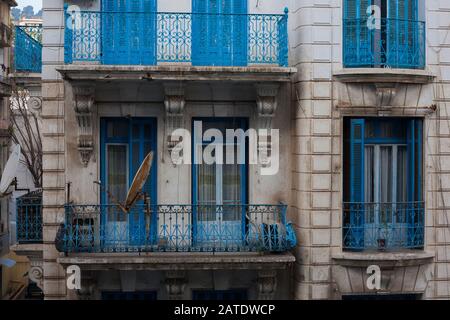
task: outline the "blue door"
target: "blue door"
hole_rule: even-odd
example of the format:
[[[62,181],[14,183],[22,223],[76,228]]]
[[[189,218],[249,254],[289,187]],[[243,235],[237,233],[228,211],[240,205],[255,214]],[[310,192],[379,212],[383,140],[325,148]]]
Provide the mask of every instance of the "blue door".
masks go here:
[[[247,62],[247,0],[193,0],[192,6],[193,10],[193,48],[192,59],[193,65],[216,66],[245,66]]]
[[[102,63],[115,65],[119,64],[130,65],[154,65],[156,60],[156,0],[102,0]]]
[[[115,203],[124,203],[129,188],[137,171],[145,157],[150,151],[156,151],[156,120],[152,118],[102,118],[101,123],[101,179],[105,189],[101,196],[102,204],[107,205],[102,214],[102,235],[103,245],[126,249],[131,246],[140,246],[152,244],[156,237],[156,215],[148,215],[141,199],[127,214],[123,213]],[[149,195],[152,207],[156,204],[157,190],[156,186],[157,172],[155,156],[149,178],[142,191]]]
[[[240,243],[244,240],[246,229],[245,205],[247,204],[247,170],[246,165],[247,157],[246,144],[245,140],[225,141],[227,129],[235,130],[239,129],[246,130],[247,124],[246,118],[196,118],[194,122],[193,138],[194,142],[193,153],[193,200],[194,208],[193,212],[194,242],[200,246],[230,248]],[[211,147],[211,143],[217,143],[218,147],[222,146],[222,154],[216,148],[213,152],[216,159],[214,163],[208,163],[203,155],[212,153],[204,151]],[[203,135],[210,130],[216,130],[222,134],[224,141],[218,142]],[[230,154],[235,155],[230,162]],[[201,130],[196,124],[201,123]]]

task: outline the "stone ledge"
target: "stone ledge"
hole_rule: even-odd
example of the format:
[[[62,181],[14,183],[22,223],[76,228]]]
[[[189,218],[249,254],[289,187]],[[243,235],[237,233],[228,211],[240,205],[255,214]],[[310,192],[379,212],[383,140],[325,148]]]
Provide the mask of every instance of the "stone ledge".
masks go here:
[[[74,64],[59,66],[56,68],[62,75],[65,80],[83,81],[84,80],[109,81],[119,80],[124,81],[151,80],[170,81],[249,81],[272,82],[290,82],[293,74],[297,72],[297,68],[285,67],[261,66],[237,67],[215,67],[176,65],[138,66],[109,65]]]
[[[277,254],[239,253],[135,253],[137,254],[129,253],[125,254],[72,254],[66,257],[61,256],[56,260],[64,266],[72,265],[76,265],[85,270],[103,270],[107,269],[128,270],[193,270],[248,269],[260,270],[273,269],[286,269],[287,266],[295,262],[295,257],[290,253]]]
[[[43,254],[43,244],[41,243],[29,243],[27,244],[17,244],[10,246],[10,250],[15,252],[16,255],[21,256],[34,257],[38,258],[42,258]]]
[[[415,84],[425,84],[430,82],[435,78],[434,74],[426,70],[406,69],[371,68],[347,68],[333,73],[333,77],[337,80],[343,83],[392,83]]]
[[[0,77],[0,98],[3,97],[7,97],[11,95],[12,91],[11,84],[6,80],[2,80]]]
[[[392,267],[417,266],[427,264],[433,261],[435,255],[436,254],[422,251],[407,251],[403,252],[344,252],[339,254],[335,254],[331,257],[338,265],[353,267],[366,267],[373,264],[376,264],[383,268]]]

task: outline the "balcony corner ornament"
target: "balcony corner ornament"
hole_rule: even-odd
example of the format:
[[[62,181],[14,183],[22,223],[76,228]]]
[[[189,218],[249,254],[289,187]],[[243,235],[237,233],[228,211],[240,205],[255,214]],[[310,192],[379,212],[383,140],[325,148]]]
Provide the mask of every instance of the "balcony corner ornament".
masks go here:
[[[28,103],[29,108],[37,113],[38,113],[41,111],[42,105],[42,100],[41,98],[36,96],[33,96],[29,98]]]
[[[181,271],[167,271],[166,274],[166,278],[165,282],[167,293],[170,301],[171,300],[179,300],[183,299],[184,292],[185,288],[187,282],[185,272]]]
[[[186,104],[185,99],[184,85],[179,83],[164,83],[165,97],[165,101],[164,101],[166,113],[166,128],[167,146],[169,154],[171,153],[177,144],[181,141],[182,137],[173,135],[174,130],[182,128],[182,122],[184,109]]]
[[[74,94],[74,100],[73,105],[77,120],[78,128],[78,149],[81,161],[86,168],[93,153],[94,147],[93,130],[92,126],[93,124],[92,115],[94,104],[94,88],[87,86],[76,86],[73,88]]]
[[[276,270],[266,270],[258,272],[257,284],[258,300],[273,300],[274,298],[277,287],[277,275]]]

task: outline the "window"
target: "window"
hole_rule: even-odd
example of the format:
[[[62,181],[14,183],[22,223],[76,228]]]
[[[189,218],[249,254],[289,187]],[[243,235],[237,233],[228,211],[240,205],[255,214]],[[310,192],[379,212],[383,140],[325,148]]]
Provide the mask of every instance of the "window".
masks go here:
[[[128,244],[140,245],[148,239],[147,235],[151,231],[146,229],[145,211],[142,201],[138,201],[129,214],[126,214],[115,205],[117,202],[121,203],[125,201],[127,193],[136,173],[147,154],[151,151],[156,151],[156,119],[150,118],[102,118],[101,123],[101,180],[103,184],[103,189],[101,195],[101,203],[107,205],[101,217],[105,232],[105,240],[112,243],[122,242]],[[156,158],[155,156],[149,178],[143,188],[143,192],[150,196],[151,204],[156,204],[157,197],[156,188]],[[152,218],[156,221],[156,214]],[[155,226],[156,222],[150,225]]]
[[[148,291],[126,292],[119,292],[103,291],[101,294],[101,300],[151,300],[149,301],[157,300],[157,292],[155,291]]]
[[[344,32],[344,41],[343,46],[345,67],[379,67],[402,68],[424,68],[425,60],[425,23],[418,20],[418,0],[344,0],[344,18],[343,22]]]
[[[234,289],[230,290],[192,290],[192,300],[248,300],[247,293],[247,289]]]
[[[234,139],[234,142],[226,141],[226,129],[246,131],[247,119],[237,118],[201,118],[194,119],[193,186],[193,200],[194,206],[196,239],[200,241],[207,241],[218,232],[223,235],[222,239],[238,242],[242,240],[243,232],[242,228],[245,215],[241,205],[247,204],[247,176],[246,165],[247,153],[245,140]],[[209,129],[216,130],[222,135],[224,142],[218,145],[222,154],[222,160],[209,164],[203,159],[203,155],[213,142],[217,142],[204,136]],[[214,157],[219,157],[220,151],[215,147],[211,152]],[[227,152],[234,154],[233,161],[227,161]],[[201,129],[194,124],[201,123]]]
[[[422,185],[422,119],[392,119],[362,118],[362,119],[345,119],[344,171],[344,248],[350,249],[389,248],[418,248],[423,246],[423,218]]]

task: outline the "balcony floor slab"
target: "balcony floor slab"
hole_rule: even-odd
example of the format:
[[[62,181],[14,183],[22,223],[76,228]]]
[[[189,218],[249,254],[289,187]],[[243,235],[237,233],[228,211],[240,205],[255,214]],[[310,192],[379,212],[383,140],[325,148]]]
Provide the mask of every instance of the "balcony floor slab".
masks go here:
[[[250,269],[254,270],[279,269],[285,269],[296,261],[293,254],[287,252],[279,254],[241,253],[147,253],[105,254],[71,254],[68,256],[60,256],[57,261],[64,266],[77,265],[84,270],[103,270],[107,269],[126,270],[214,270],[233,269],[237,270]]]
[[[227,81],[250,82],[290,82],[293,74],[297,72],[296,68],[267,66],[232,67],[200,66],[172,65],[145,66],[119,65],[73,64],[58,67],[57,70],[61,73],[65,80],[72,81],[97,81],[101,82],[120,81],[137,81],[141,80],[156,81]]]
[[[337,80],[343,83],[391,83],[414,84],[425,84],[430,82],[434,79],[435,75],[429,71],[425,70],[411,69],[400,69],[378,68],[347,68],[333,73],[333,77]]]

